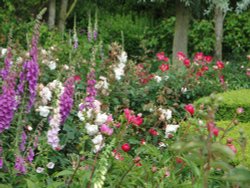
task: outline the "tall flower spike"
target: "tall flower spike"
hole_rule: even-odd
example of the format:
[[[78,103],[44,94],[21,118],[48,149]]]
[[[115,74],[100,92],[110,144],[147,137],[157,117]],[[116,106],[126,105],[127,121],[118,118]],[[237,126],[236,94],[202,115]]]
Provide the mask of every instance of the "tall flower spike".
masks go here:
[[[4,68],[0,70],[0,75],[3,79],[4,80],[6,79],[10,71],[12,60],[12,56],[11,49],[12,48],[8,47],[7,52],[7,54],[4,61],[5,65],[4,63]]]
[[[3,84],[2,89],[2,93],[0,96],[0,133],[9,128],[14,116],[14,113],[16,109],[17,105],[15,87],[15,82],[16,82],[14,73],[10,73],[7,77]]]
[[[92,27],[91,18],[91,14],[89,11],[88,18],[88,29],[87,33],[88,41],[91,42],[92,40]]]
[[[61,120],[61,124],[63,124],[67,118],[73,106],[74,85],[74,77],[71,77],[67,79],[64,85],[64,89],[63,93],[60,97],[60,110]]]
[[[97,11],[96,9],[95,16],[95,23],[94,27],[93,36],[94,40],[97,40],[98,34],[98,18],[97,14],[98,16]]]

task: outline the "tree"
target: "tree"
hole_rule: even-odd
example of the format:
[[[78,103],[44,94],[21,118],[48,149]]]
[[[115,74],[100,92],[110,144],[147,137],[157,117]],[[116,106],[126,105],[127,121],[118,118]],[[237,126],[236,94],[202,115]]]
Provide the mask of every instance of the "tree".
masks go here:
[[[56,0],[49,0],[49,10],[48,23],[49,29],[53,29],[55,25],[56,13]]]

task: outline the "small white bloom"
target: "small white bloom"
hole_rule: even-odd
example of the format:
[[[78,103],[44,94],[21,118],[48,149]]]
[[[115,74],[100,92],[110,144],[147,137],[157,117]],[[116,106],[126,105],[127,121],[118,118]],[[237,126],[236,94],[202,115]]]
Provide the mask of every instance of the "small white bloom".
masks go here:
[[[103,136],[100,134],[96,136],[92,139],[93,144],[97,145],[101,145],[103,140]]]
[[[41,97],[45,100],[51,101],[52,94],[49,88],[47,87],[43,87],[43,89],[39,92],[41,93],[39,93]]]
[[[183,94],[187,92],[187,88],[183,87],[182,86],[181,91]]]
[[[100,151],[105,145],[105,144],[100,145],[102,144],[96,144],[98,145],[94,145],[94,147],[93,152],[96,153]]]
[[[98,113],[96,114],[100,113],[101,109],[101,102],[97,100],[94,101],[95,110],[94,108],[95,113]]]
[[[29,125],[28,124],[27,129],[28,131],[32,131],[34,129]]]
[[[91,137],[92,136],[98,133],[98,126],[96,125],[92,125],[88,123],[86,123],[85,127],[87,131],[87,135],[88,133]]]
[[[164,80],[166,80],[166,82],[169,78],[170,77],[166,75],[165,77],[164,75]]]
[[[157,81],[155,82],[159,82],[157,83],[161,82],[162,78],[160,76],[156,75],[155,77],[154,75],[154,79]]]
[[[44,49],[42,49],[41,52],[44,56],[45,55],[47,54],[47,51]]]
[[[55,70],[56,68],[56,62],[54,61],[50,61],[48,64],[48,65],[50,69],[51,70]]]
[[[162,120],[167,119],[165,120],[170,120],[172,117],[172,111],[170,109],[164,110],[166,109],[159,108],[160,114],[161,112],[160,119]]]
[[[7,49],[6,48],[2,48],[1,53],[1,57],[5,56],[7,52]]]
[[[23,58],[22,57],[18,57],[16,60],[17,65],[18,64],[21,64],[23,62]]]
[[[40,167],[39,166],[36,170],[37,173],[42,173],[44,170],[44,168]]]
[[[117,57],[120,63],[126,63],[127,61],[127,53],[124,51],[118,56]]]
[[[95,85],[96,89],[99,89],[103,88],[104,89],[108,89],[109,85],[108,81],[107,83],[107,78],[102,76],[100,76],[100,81]]]
[[[50,162],[47,164],[47,168],[52,169],[54,168],[55,164],[56,163]]]
[[[63,66],[64,70],[69,70],[69,66],[67,65],[65,65]]]
[[[116,80],[120,80],[122,78],[120,77],[124,75],[124,70],[118,67],[117,67],[113,69],[115,70],[114,71]]]
[[[167,125],[165,132],[165,138],[168,138],[168,135],[172,133],[176,133],[176,132],[179,127],[179,125]]]
[[[95,124],[100,125],[106,122],[108,118],[108,115],[105,113],[98,113],[96,117]]]
[[[39,106],[38,110],[36,111],[39,111],[39,115],[43,117],[47,117],[49,115],[50,111],[49,109],[51,108],[47,106]]]
[[[80,121],[84,121],[85,119],[85,118],[82,112],[80,110],[77,114],[78,117]]]
[[[162,142],[159,142],[159,147],[161,148],[162,147],[166,147],[166,144]]]

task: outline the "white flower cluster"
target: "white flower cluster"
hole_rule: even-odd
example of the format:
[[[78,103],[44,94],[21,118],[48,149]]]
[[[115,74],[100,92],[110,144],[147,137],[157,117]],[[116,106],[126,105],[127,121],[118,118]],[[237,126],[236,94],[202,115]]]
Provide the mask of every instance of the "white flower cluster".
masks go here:
[[[95,88],[99,90],[102,94],[107,95],[108,95],[109,84],[106,77],[102,76],[100,76],[100,82],[99,80],[95,86]]]
[[[111,121],[113,120],[109,120],[110,115],[108,115],[105,113],[101,112],[101,103],[97,100],[94,101],[95,108],[93,109],[85,109],[81,111],[78,112],[78,118],[82,121],[86,122],[85,127],[86,131],[89,136],[93,137],[92,142],[94,145],[93,151],[94,153],[98,152],[105,146],[104,139],[99,129],[102,125],[108,123],[106,122]],[[91,121],[93,123],[88,123]],[[78,105],[81,106],[81,105],[82,104]]]
[[[55,81],[49,83],[46,87],[40,86],[41,90],[39,93],[39,94],[42,98],[42,100],[43,104],[47,104],[43,106],[39,106],[37,110],[42,117],[48,117],[50,110],[52,110],[52,114],[49,119],[49,123],[50,129],[49,129],[47,134],[48,142],[52,147],[53,149],[57,149],[60,147],[59,142],[60,141],[58,135],[58,134],[60,130],[61,117],[60,112],[60,97],[63,92],[64,88],[62,83],[60,81],[56,80],[53,80]],[[52,92],[54,92],[56,97],[56,99],[55,106],[51,107],[47,106],[48,101],[51,101],[52,96]]]
[[[0,48],[0,58],[4,57],[7,53],[7,49],[5,48]]]
[[[48,66],[50,70],[55,70],[57,65],[56,62],[57,61],[59,60],[57,59],[54,60],[52,56],[52,51],[56,48],[52,47],[48,50],[48,51],[44,49],[41,50],[41,53],[43,57],[42,63]]]
[[[160,116],[159,120],[163,121],[166,120],[170,120],[172,117],[172,111],[169,109],[166,110],[166,109],[159,108],[158,111],[160,112]]]
[[[117,56],[117,57],[119,61],[119,63],[114,67],[114,71],[116,80],[120,80],[122,78],[120,77],[124,75],[124,71],[125,65],[127,61],[127,53],[124,51],[122,51],[120,55]]]

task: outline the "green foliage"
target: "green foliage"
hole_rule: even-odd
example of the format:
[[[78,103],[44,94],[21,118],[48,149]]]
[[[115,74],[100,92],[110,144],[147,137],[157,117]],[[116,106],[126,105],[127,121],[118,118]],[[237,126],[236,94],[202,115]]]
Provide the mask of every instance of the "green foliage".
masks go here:
[[[249,99],[250,94],[250,90],[248,89],[240,89],[242,90],[230,91],[226,92],[217,94],[216,96],[221,98],[221,102],[218,107],[218,111],[216,115],[216,119],[219,120],[228,120],[233,119],[236,113],[236,109],[240,107],[244,109],[243,113],[238,115],[237,118],[240,122],[249,122],[250,120],[250,97]],[[212,102],[209,97],[204,97],[195,102],[196,105],[200,105],[204,103],[205,105],[210,104]]]

